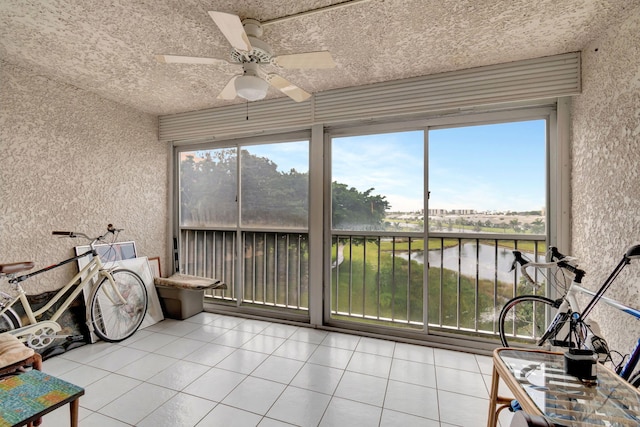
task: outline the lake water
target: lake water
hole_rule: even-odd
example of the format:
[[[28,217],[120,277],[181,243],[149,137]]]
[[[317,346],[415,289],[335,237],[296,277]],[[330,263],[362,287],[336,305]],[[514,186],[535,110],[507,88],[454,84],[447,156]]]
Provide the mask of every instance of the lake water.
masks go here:
[[[460,268],[461,273],[466,276],[475,277],[477,268],[479,279],[485,279],[494,280],[497,271],[497,276],[499,281],[508,282],[513,282],[514,272],[510,271],[514,259],[511,249],[497,248],[497,258],[495,246],[480,244],[477,246],[473,243],[466,243],[460,248],[457,246],[448,248],[428,251],[428,259],[431,266],[439,266],[442,261],[443,268],[456,271]],[[411,254],[411,259],[419,263],[424,264],[424,252],[415,252]],[[404,259],[408,259],[408,252],[397,255]],[[476,254],[476,248],[478,248],[478,254]]]

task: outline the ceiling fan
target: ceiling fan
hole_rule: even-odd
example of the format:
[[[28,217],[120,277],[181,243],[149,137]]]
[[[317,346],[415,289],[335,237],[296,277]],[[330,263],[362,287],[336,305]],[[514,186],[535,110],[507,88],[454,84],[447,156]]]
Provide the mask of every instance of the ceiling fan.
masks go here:
[[[237,15],[214,11],[208,11],[210,16],[233,48],[230,61],[218,58],[196,57],[169,55],[156,55],[157,62],[164,63],[201,64],[216,64],[225,63],[242,66],[243,72],[232,77],[218,96],[219,99],[231,100],[238,96],[249,101],[254,101],[262,99],[266,96],[269,85],[273,86],[297,102],[304,101],[312,95],[291,83],[278,74],[265,71],[260,67],[269,65],[289,69],[332,68],[336,66],[329,51],[310,52],[275,56],[270,46],[260,39],[263,33],[261,23],[253,19],[245,19],[241,21]]]

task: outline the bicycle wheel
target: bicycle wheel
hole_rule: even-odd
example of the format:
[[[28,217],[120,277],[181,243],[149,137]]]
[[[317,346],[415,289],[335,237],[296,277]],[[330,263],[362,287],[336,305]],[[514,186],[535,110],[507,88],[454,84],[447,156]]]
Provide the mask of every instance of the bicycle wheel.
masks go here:
[[[508,301],[500,312],[499,319],[499,332],[502,345],[506,347],[530,344],[538,344],[547,329],[548,319],[554,319],[557,312],[557,304],[552,300],[543,296],[529,295],[525,295],[516,297]]]
[[[93,290],[90,301],[90,318],[94,331],[98,337],[105,341],[112,342],[122,341],[134,334],[142,322],[146,313],[148,297],[144,283],[138,275],[132,271],[120,269],[110,272],[119,292],[126,301],[122,302],[107,277],[103,278],[99,284]]]
[[[0,316],[0,334],[20,327],[20,324],[19,320],[11,310],[8,310]]]

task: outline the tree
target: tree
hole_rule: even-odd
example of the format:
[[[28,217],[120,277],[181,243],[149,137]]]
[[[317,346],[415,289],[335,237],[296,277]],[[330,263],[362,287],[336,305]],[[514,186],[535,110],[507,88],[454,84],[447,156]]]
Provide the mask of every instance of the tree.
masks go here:
[[[332,224],[334,229],[349,230],[380,230],[384,229],[384,220],[389,204],[385,196],[376,195],[372,195],[374,188],[361,192],[354,188],[337,182],[333,182],[332,187]]]
[[[246,225],[257,225],[291,227],[305,227],[308,214],[308,198],[309,180],[308,173],[301,173],[292,168],[289,172],[278,171],[277,164],[267,157],[260,157],[241,149],[241,188],[239,192],[237,172],[238,149],[214,149],[187,155],[180,162],[180,202],[181,224],[188,226],[226,226],[235,224],[238,216],[238,193],[240,193],[242,210],[241,215],[242,223]],[[374,187],[362,192],[345,184],[334,182],[332,192],[333,214],[333,226],[338,229],[381,230],[385,228],[384,220],[389,204],[384,196],[372,194]]]
[[[544,219],[538,218],[531,223],[532,229],[532,233],[537,234],[543,234],[545,230],[545,224],[543,220]]]
[[[244,225],[262,225],[300,227],[305,227],[307,223],[308,207],[308,173],[300,173],[293,169],[288,172],[278,171],[277,164],[268,158],[253,155],[242,149],[241,189],[242,205],[241,219]]]
[[[180,163],[180,194],[181,224],[186,225],[213,225],[214,223],[226,225],[235,223],[237,205],[236,200],[236,178],[237,158],[235,150],[228,149],[224,150],[215,150],[203,152],[197,158],[190,154]]]

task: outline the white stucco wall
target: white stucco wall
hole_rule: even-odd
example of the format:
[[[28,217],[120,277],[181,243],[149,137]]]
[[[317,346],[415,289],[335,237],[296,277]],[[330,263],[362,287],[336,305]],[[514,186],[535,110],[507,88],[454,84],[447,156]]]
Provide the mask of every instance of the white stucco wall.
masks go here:
[[[583,93],[573,99],[572,150],[572,239],[573,251],[582,261],[582,265],[587,272],[585,286],[594,289],[605,280],[629,245],[640,243],[640,8],[636,6],[622,23],[610,27],[606,33],[591,43],[583,50],[582,59]],[[594,313],[612,347],[628,351],[640,334],[640,321],[602,305]],[[636,308],[640,307],[640,261],[635,261],[625,270],[607,293],[611,297]]]
[[[47,266],[73,254],[72,247],[86,242],[51,236],[52,230],[72,230],[94,235],[103,234],[108,223],[124,229],[119,240],[134,240],[140,256],[160,256],[166,265],[167,195],[168,146],[157,141],[157,117],[137,111],[82,90],[33,74],[28,70],[0,62],[0,204],[0,262],[35,261],[36,268]],[[59,288],[77,271],[74,264],[36,277],[24,283],[27,293],[34,294]]]

